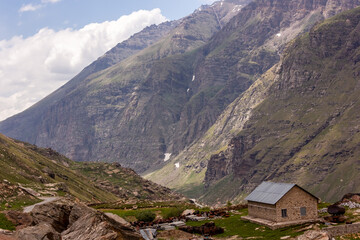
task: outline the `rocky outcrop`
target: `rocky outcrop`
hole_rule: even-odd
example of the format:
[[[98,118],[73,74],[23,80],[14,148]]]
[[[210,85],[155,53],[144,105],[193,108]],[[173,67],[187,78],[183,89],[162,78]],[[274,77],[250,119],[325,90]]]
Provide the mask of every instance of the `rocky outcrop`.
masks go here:
[[[31,213],[33,220],[32,226],[17,231],[16,235],[18,239],[31,240],[45,239],[52,240],[62,239],[65,240],[99,239],[128,240],[133,240],[142,239],[140,235],[132,228],[121,223],[107,216],[103,213],[90,208],[81,204],[74,204],[65,200],[61,200],[59,201],[36,206]]]
[[[40,240],[38,239],[47,240],[61,240],[61,234],[56,231],[51,225],[51,224],[46,223],[42,223],[40,224],[35,226],[22,229],[16,232],[16,239],[27,240]]]
[[[234,180],[243,183],[235,190],[243,194],[250,191],[263,180],[269,180],[289,182],[296,182],[316,192],[318,196],[328,201],[336,201],[343,193],[359,191],[359,178],[351,166],[357,166],[357,156],[360,150],[356,140],[359,134],[359,110],[359,88],[358,75],[360,66],[358,60],[359,37],[360,9],[356,8],[328,20],[316,26],[307,34],[293,42],[285,52],[278,74],[278,79],[269,90],[269,95],[254,111],[241,132],[232,139],[226,151],[212,157],[208,166],[219,166],[216,160],[224,156],[229,156],[222,160],[228,168],[217,174],[216,170],[208,170],[205,178],[209,186],[223,178],[223,172],[231,172],[234,176]],[[347,172],[348,180],[343,179],[343,172]],[[340,187],[336,182],[341,182]]]

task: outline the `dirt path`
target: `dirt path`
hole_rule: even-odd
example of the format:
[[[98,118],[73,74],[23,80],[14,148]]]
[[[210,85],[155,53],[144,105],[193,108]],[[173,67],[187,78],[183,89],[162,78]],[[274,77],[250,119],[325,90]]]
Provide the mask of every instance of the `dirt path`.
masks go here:
[[[25,207],[23,211],[24,213],[28,213],[32,211],[33,210],[35,206],[40,205],[41,205],[55,201],[61,199],[60,197],[41,197],[43,198],[39,198],[43,200],[42,202],[34,204],[34,205],[29,206]]]

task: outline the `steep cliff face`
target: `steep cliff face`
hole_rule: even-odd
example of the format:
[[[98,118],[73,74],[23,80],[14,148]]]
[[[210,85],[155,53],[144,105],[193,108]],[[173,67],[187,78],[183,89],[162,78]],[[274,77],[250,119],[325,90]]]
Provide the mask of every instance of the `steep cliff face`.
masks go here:
[[[193,139],[192,134],[202,128],[208,130],[203,134],[197,134],[202,138],[197,138],[172,158],[170,162],[163,168],[146,175],[146,177],[196,197],[201,196],[203,183],[209,160],[212,154],[225,150],[230,140],[234,137],[243,129],[244,125],[253,114],[253,109],[259,105],[269,94],[268,89],[277,79],[280,65],[274,66],[279,60],[279,55],[283,50],[287,43],[302,33],[309,31],[314,24],[345,9],[353,8],[360,5],[360,1],[347,1],[340,4],[336,1],[277,1],[254,1],[242,9],[240,13],[231,20],[222,30],[218,32],[204,48],[203,61],[196,65],[196,86],[200,89],[209,89],[219,87],[214,97],[205,100],[202,105],[190,105],[190,101],[186,106],[187,111],[183,112],[181,116],[182,126],[182,134],[178,136],[183,142],[189,142],[186,138]],[[231,172],[221,160],[215,162],[216,157],[208,171],[207,175],[212,175],[211,169],[221,175],[214,174],[214,179],[219,179]],[[211,124],[214,117],[217,121],[210,127],[206,126],[200,119],[207,119],[206,124]],[[214,112],[226,108],[219,117]],[[175,169],[175,164],[181,165]],[[222,109],[222,104],[227,106]],[[227,102],[236,99],[231,103]],[[259,78],[260,74],[265,73]]]
[[[269,90],[269,96],[257,107],[239,135],[232,139],[226,151],[211,157],[205,177],[206,186],[210,189],[216,187],[225,176],[232,176],[225,180],[229,183],[238,183],[237,188],[231,191],[233,198],[242,193],[247,193],[263,180],[296,182],[315,192],[321,198],[327,200],[335,200],[346,192],[354,192],[359,191],[360,181],[358,174],[359,169],[360,139],[359,109],[360,73],[360,7],[323,22],[316,26],[307,34],[294,41],[285,52],[278,74],[278,79]],[[218,168],[221,163],[227,163]]]

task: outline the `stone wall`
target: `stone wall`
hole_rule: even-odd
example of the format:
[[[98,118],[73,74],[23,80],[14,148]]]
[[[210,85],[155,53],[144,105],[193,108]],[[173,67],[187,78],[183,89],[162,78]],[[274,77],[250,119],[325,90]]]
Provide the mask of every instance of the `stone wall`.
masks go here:
[[[276,209],[275,205],[266,204],[248,201],[248,212],[249,216],[268,220],[272,221],[276,221]]]
[[[300,220],[313,220],[318,218],[317,204],[318,200],[314,197],[300,188],[295,186],[279,200],[276,204],[276,222],[284,222]],[[301,207],[306,207],[306,215],[304,216],[301,215],[300,210]],[[287,217],[282,217],[282,209],[287,209]]]
[[[360,223],[355,223],[353,224],[349,224],[332,227],[329,227],[322,230],[326,231],[329,235],[330,237],[334,237],[349,234],[356,233],[360,232]]]

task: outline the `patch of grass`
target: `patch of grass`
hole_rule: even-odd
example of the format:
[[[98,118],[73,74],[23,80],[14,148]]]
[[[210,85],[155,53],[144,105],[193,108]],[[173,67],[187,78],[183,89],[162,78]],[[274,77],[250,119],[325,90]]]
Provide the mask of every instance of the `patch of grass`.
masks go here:
[[[233,214],[228,218],[220,219],[216,219],[212,221],[218,226],[224,228],[226,231],[222,234],[216,235],[216,237],[228,237],[238,235],[239,237],[246,238],[258,239],[277,240],[284,236],[289,236],[293,237],[303,234],[295,231],[303,226],[295,226],[274,230],[272,230],[266,227],[246,221],[242,220],[241,216],[245,216],[247,211],[242,210],[237,214]],[[209,221],[203,221],[199,222],[187,222],[186,224],[190,226],[200,226]]]
[[[6,218],[5,214],[1,213],[0,214],[0,229],[11,230],[11,231],[15,230],[15,225],[10,221]]]
[[[173,217],[177,217],[181,216],[182,212],[186,209],[185,208],[181,208],[175,207],[176,208],[171,208],[163,209],[165,210],[161,212],[163,213],[161,214],[164,219],[172,218]]]
[[[142,202],[137,202],[136,205],[137,209],[141,209],[162,208],[172,208],[170,207],[179,208],[195,208],[194,204],[187,203],[183,203],[176,201],[153,202],[144,201]],[[100,204],[92,205],[93,208],[101,210],[102,209],[108,210],[109,209],[117,209],[130,210],[132,209],[134,205],[132,204],[128,204],[108,203],[102,203]]]
[[[135,215],[136,219],[139,221],[148,222],[152,222],[156,217],[156,213],[152,211],[148,210],[144,210],[142,211],[138,211]]]
[[[154,208],[140,209],[132,210],[112,209],[104,209],[101,211],[108,212],[109,212],[117,215],[129,221],[134,221],[134,217],[138,218],[137,217],[138,214],[144,211],[150,211],[157,214],[158,215],[162,218],[165,219],[172,217],[176,217],[180,216],[182,212],[186,209],[196,209],[185,205],[182,206],[178,205],[180,206],[168,207]]]
[[[332,203],[322,202],[318,204],[318,209],[321,209],[329,207],[331,204]]]
[[[6,201],[0,202],[0,210],[22,210],[24,207],[35,204],[42,201],[39,199],[30,199],[26,197],[18,197],[18,198],[11,200],[7,202]],[[11,206],[9,208],[5,207],[6,202],[7,203]]]

